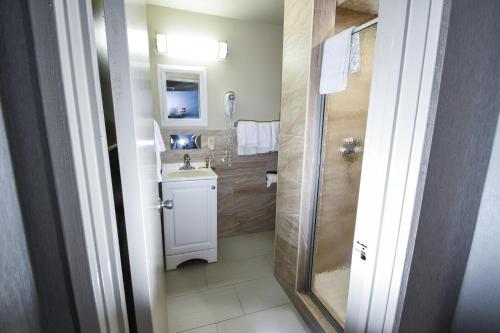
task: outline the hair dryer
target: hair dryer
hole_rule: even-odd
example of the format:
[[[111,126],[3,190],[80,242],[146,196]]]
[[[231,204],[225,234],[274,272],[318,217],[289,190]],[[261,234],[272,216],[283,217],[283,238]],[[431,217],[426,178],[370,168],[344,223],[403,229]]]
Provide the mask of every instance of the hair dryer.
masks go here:
[[[227,117],[231,120],[233,115],[235,111],[235,94],[233,91],[229,91],[225,94],[224,99],[224,110]]]

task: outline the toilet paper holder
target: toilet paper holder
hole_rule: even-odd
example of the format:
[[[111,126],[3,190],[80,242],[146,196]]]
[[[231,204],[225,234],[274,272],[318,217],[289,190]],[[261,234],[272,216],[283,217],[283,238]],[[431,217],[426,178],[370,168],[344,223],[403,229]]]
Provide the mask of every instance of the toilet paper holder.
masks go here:
[[[277,172],[276,170],[272,170],[270,171],[266,171],[266,187],[270,188],[273,183],[277,183]]]

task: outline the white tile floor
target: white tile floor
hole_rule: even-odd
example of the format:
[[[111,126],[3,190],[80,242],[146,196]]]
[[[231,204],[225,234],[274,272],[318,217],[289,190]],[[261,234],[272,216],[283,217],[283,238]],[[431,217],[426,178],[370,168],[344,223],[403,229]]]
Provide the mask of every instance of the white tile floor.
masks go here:
[[[167,305],[169,333],[269,333],[305,333],[309,330],[272,274],[274,231],[264,232],[220,239],[218,244],[219,256],[218,262],[213,264],[196,264],[167,272]]]

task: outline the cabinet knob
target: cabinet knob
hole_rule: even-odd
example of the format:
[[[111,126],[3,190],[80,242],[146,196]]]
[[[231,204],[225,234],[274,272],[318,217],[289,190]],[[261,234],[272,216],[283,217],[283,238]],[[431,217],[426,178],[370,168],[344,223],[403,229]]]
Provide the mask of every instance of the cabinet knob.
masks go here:
[[[213,184],[211,188],[213,189],[216,189],[216,186],[214,185]]]

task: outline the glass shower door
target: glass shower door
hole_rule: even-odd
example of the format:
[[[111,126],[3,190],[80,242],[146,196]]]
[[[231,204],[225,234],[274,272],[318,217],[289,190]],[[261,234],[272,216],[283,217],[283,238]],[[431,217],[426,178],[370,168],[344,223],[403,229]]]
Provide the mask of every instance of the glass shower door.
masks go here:
[[[349,75],[347,89],[341,92],[325,96],[323,115],[323,130],[316,209],[314,240],[310,281],[310,289],[314,297],[330,314],[333,319],[343,328],[345,323],[351,261],[362,161],[362,154],[369,100],[376,31],[376,24],[359,32],[360,36],[360,71]]]

